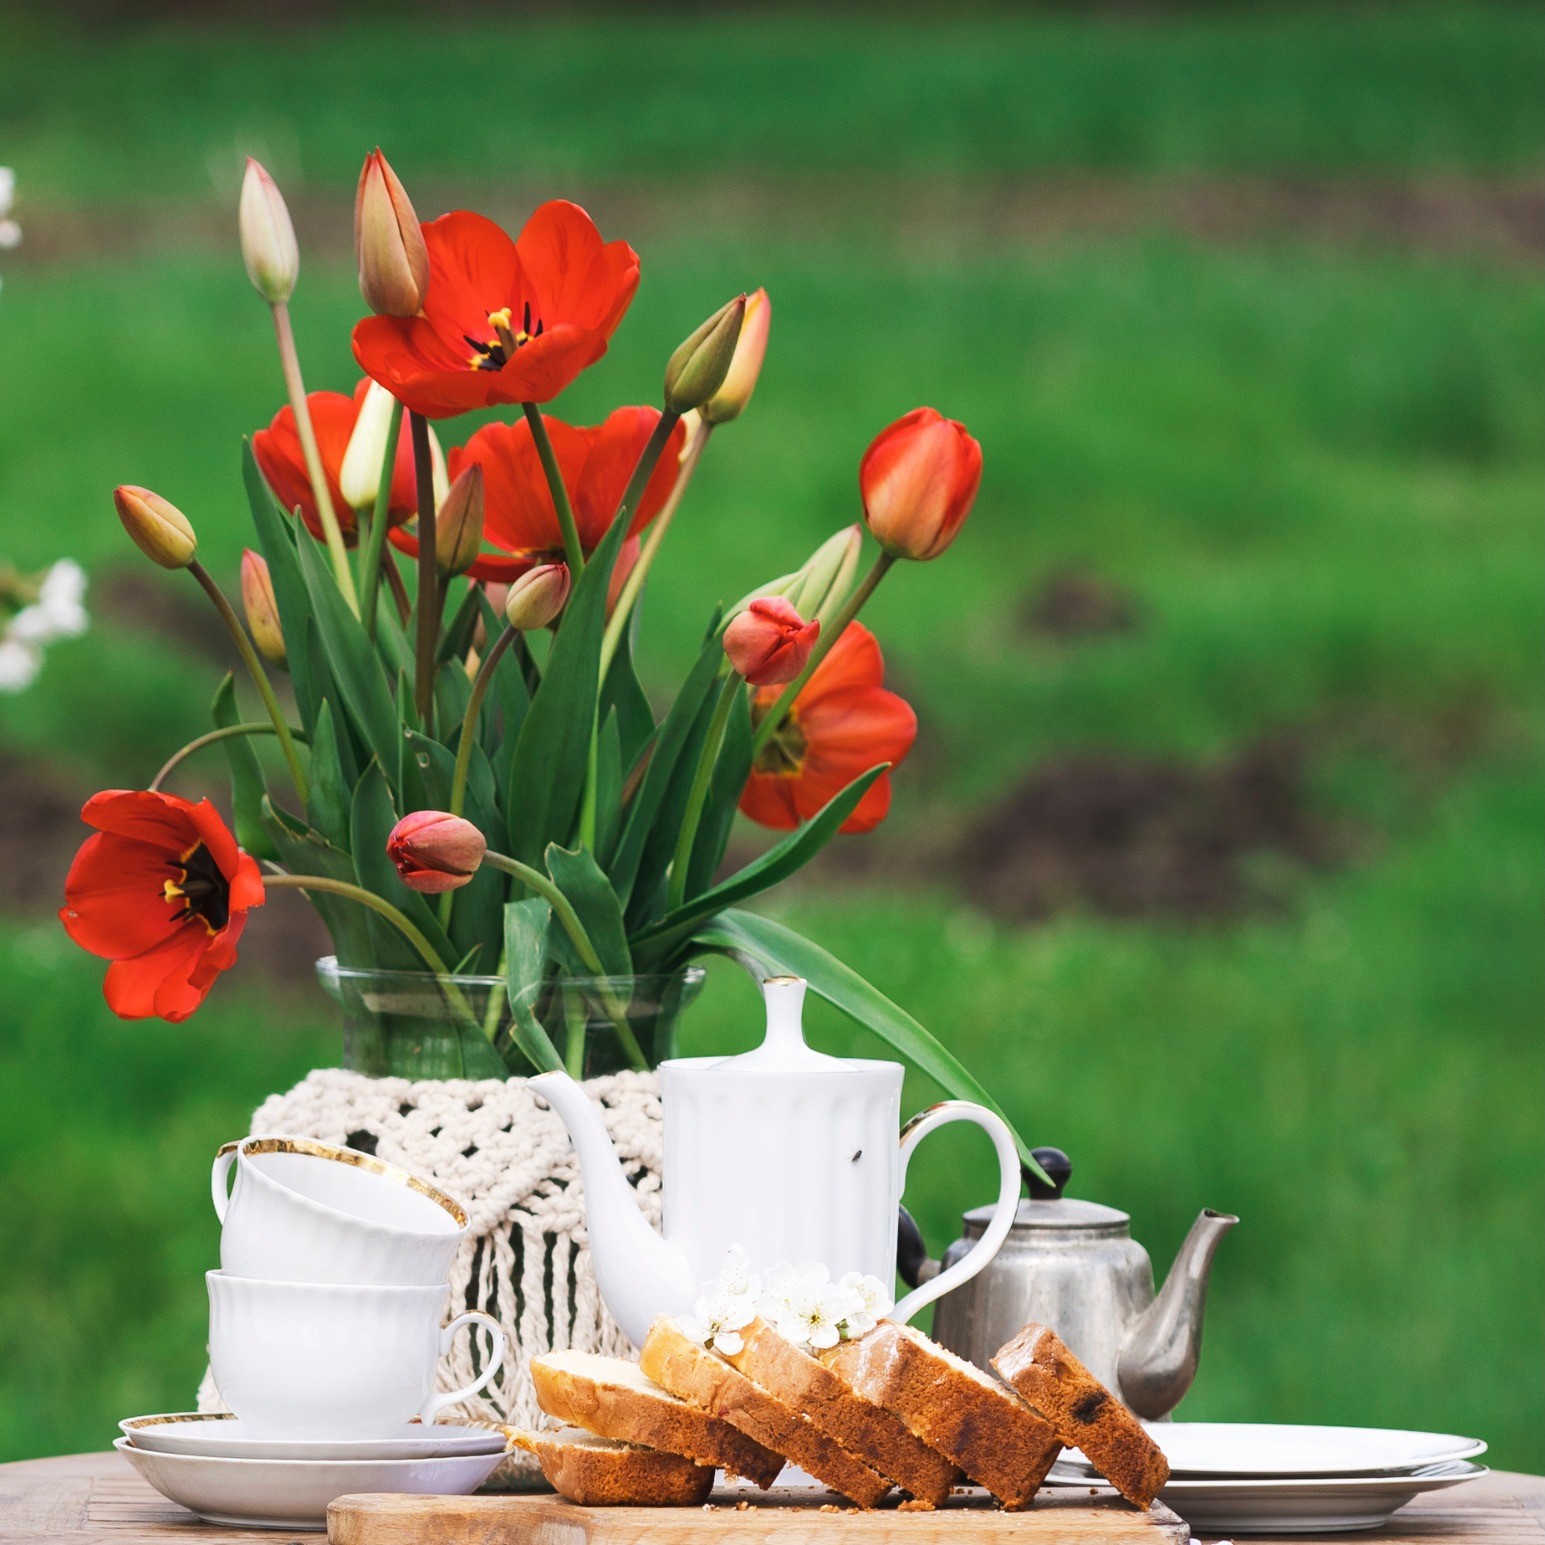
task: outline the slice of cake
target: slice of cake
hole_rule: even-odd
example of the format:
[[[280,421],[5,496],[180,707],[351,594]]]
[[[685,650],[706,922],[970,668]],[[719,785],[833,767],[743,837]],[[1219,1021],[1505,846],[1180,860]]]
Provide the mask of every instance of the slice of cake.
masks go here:
[[[720,1355],[688,1337],[672,1316],[661,1316],[652,1324],[641,1353],[641,1369],[662,1387],[733,1425],[763,1447],[781,1454],[825,1485],[866,1509],[875,1506],[890,1488],[890,1481],[819,1428],[804,1414],[759,1386]]]
[[[1017,1392],[1051,1422],[1064,1444],[1078,1447],[1094,1467],[1109,1480],[1124,1497],[1140,1507],[1148,1507],[1169,1477],[1166,1457],[1129,1410],[1098,1381],[1050,1328],[1030,1323],[992,1358],[994,1368]]]
[[[780,1455],[752,1440],[739,1428],[712,1415],[702,1407],[675,1396],[647,1377],[635,1363],[578,1351],[556,1351],[532,1357],[530,1367],[539,1406],[547,1415],[601,1436],[683,1456],[701,1465],[720,1468],[767,1488],[777,1476],[785,1463]]]
[[[683,1456],[604,1437],[574,1426],[547,1431],[515,1433],[516,1445],[535,1455],[548,1482],[566,1499],[579,1505],[686,1506],[705,1503],[713,1486],[715,1470]]]
[[[951,1461],[915,1436],[896,1415],[857,1396],[833,1371],[807,1351],[787,1339],[765,1321],[758,1319],[741,1332],[741,1350],[722,1354],[736,1369],[788,1406],[805,1414],[819,1429],[914,1498],[934,1506],[942,1505],[961,1473]]]
[[[1052,1426],[1008,1386],[908,1327],[886,1320],[864,1335],[819,1353],[820,1360],[858,1396],[896,1415],[919,1440],[938,1451],[1010,1509],[1024,1507],[1033,1499],[1062,1446]]]

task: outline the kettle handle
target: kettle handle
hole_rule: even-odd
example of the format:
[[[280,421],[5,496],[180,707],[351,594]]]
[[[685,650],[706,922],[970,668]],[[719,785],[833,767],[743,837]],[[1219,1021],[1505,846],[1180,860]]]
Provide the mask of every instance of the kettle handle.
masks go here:
[[[987,1108],[964,1101],[946,1101],[929,1107],[915,1116],[902,1128],[900,1143],[900,1179],[904,1190],[909,1161],[918,1144],[931,1132],[956,1121],[969,1121],[983,1128],[993,1140],[1000,1167],[1000,1190],[993,1213],[982,1235],[962,1257],[904,1297],[887,1316],[900,1324],[909,1321],[920,1309],[977,1274],[993,1259],[1009,1232],[1018,1209],[1021,1181],[1020,1162],[1013,1135],[1004,1121]]]

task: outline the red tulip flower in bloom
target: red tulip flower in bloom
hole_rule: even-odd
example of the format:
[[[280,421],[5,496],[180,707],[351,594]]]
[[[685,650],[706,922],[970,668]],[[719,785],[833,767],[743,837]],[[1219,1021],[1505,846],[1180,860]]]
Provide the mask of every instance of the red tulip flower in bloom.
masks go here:
[[[514,241],[493,221],[469,211],[456,211],[421,226],[429,258],[429,281],[421,312],[414,317],[376,316],[360,320],[352,334],[358,365],[409,408],[427,418],[447,417],[503,403],[548,402],[603,355],[638,286],[638,256],[625,241],[604,242],[586,213],[575,204],[552,200],[537,209]]]
[[[410,889],[423,894],[437,894],[457,889],[470,882],[482,862],[487,846],[483,833],[469,821],[446,812],[428,810],[413,812],[398,822],[388,836],[386,850],[401,879]]]
[[[916,716],[905,700],[883,688],[883,661],[877,640],[858,622],[850,624],[800,692],[785,720],[758,757],[740,800],[740,811],[756,822],[775,829],[792,829],[812,816],[854,779],[883,761],[898,765],[910,751],[916,736]],[[885,818],[892,797],[889,772],[875,782],[840,829],[846,833],[871,831]],[[757,690],[751,706],[754,723],[778,700],[779,687]]]
[[[970,511],[979,485],[982,466],[981,446],[958,422],[945,419],[933,408],[917,408],[883,430],[870,445],[860,464],[860,484],[866,522],[881,546],[894,557],[923,561],[936,558],[952,543]]]
[[[506,583],[539,565],[565,560],[562,533],[529,424],[524,418],[512,424],[491,424],[477,431],[464,446],[450,450],[448,465],[452,479],[476,462],[484,474],[484,541],[499,551],[482,554],[467,571],[478,580]],[[600,426],[577,427],[543,415],[573,511],[583,553],[587,559],[605,536],[640,455],[659,418],[659,411],[646,406],[617,408]],[[614,593],[638,555],[637,535],[662,508],[675,480],[685,427],[677,424],[640,499],[613,576]],[[407,531],[392,530],[391,539],[402,551],[417,554],[417,539]]]
[[[291,406],[286,405],[276,414],[269,427],[252,435],[254,458],[280,505],[289,513],[299,507],[306,528],[320,542],[324,535]],[[357,516],[342,492],[339,480],[344,458],[370,382],[361,379],[351,397],[340,392],[322,391],[307,393],[307,401],[331,498],[346,542],[352,546],[358,539]],[[418,508],[411,440],[405,432],[400,437],[394,467],[388,515],[393,524],[412,518]]]
[[[156,1016],[177,1023],[198,1009],[219,973],[233,965],[248,910],[265,902],[265,890],[257,862],[242,851],[208,799],[195,804],[171,795],[149,791],[107,791],[93,796],[83,808],[82,818],[98,831],[82,845],[69,871],[61,920],[73,941],[110,962],[103,990],[108,1004],[119,1017],[134,1019]]]
[[[737,673],[755,687],[782,685],[794,680],[805,667],[822,626],[818,620],[806,622],[792,604],[782,597],[762,597],[755,599],[726,628],[723,641],[726,654]]]

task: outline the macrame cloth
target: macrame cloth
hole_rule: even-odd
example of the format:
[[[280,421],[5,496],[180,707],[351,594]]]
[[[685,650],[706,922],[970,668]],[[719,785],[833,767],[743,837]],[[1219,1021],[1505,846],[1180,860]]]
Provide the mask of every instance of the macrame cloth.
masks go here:
[[[290,1091],[272,1096],[253,1114],[252,1133],[306,1137],[371,1153],[433,1183],[465,1204],[471,1225],[450,1276],[451,1313],[480,1308],[502,1324],[508,1340],[503,1366],[487,1388],[442,1415],[532,1427],[542,1424],[527,1364],[531,1355],[554,1348],[628,1356],[632,1347],[600,1300],[591,1264],[579,1169],[564,1124],[522,1079],[413,1081],[327,1069],[313,1072]],[[589,1080],[583,1087],[596,1104],[646,1216],[658,1225],[661,1199],[662,1124],[658,1076],[630,1071]],[[473,1381],[484,1364],[487,1336],[474,1327],[460,1332],[439,1373],[439,1388],[452,1389]],[[533,1484],[541,1476],[532,1455],[510,1457],[496,1478],[507,1484]],[[199,1410],[225,1409],[207,1372],[199,1393]]]

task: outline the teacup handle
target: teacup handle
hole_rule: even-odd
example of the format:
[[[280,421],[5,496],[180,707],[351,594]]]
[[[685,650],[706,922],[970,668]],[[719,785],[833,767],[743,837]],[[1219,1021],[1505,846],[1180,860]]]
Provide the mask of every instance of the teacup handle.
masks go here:
[[[211,1185],[213,1205],[220,1223],[224,1223],[229,1200],[228,1183],[229,1172],[238,1155],[240,1144],[236,1142],[228,1142],[219,1149],[213,1163],[211,1175]]]
[[[490,1361],[482,1373],[474,1382],[454,1391],[433,1395],[425,1403],[420,1413],[421,1419],[426,1425],[432,1423],[440,1410],[482,1390],[502,1365],[506,1347],[505,1333],[496,1320],[482,1311],[469,1311],[456,1316],[441,1332],[440,1353],[442,1357],[449,1353],[456,1331],[463,1326],[475,1323],[483,1324],[490,1333],[492,1344]]]
[[[1017,1213],[1021,1184],[1020,1160],[1012,1132],[1000,1117],[984,1107],[964,1101],[944,1101],[919,1112],[902,1128],[900,1149],[901,1185],[904,1190],[910,1156],[925,1136],[943,1126],[956,1121],[971,1121],[984,1129],[993,1140],[1000,1166],[1000,1190],[993,1214],[979,1241],[958,1261],[904,1297],[887,1316],[900,1323],[908,1322],[921,1308],[977,1274],[993,1259],[1006,1237]]]

